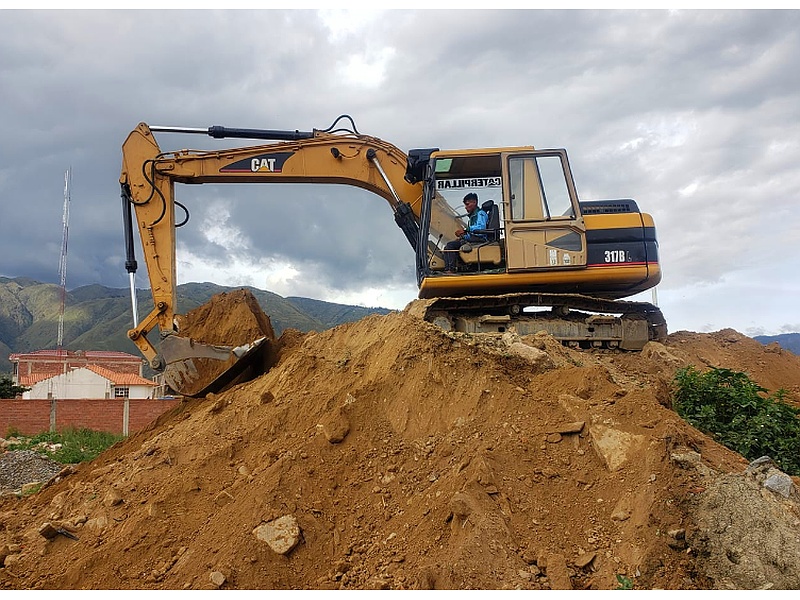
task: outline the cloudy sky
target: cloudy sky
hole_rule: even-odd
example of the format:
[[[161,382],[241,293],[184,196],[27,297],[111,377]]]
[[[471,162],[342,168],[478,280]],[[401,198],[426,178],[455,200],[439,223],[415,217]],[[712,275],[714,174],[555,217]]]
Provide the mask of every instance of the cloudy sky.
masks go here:
[[[656,219],[664,277],[656,295],[671,330],[711,331],[731,327],[749,335],[800,331],[800,11],[539,11],[339,10],[185,11],[1,11],[0,18],[0,275],[58,283],[66,168],[72,169],[67,288],[94,283],[127,288],[118,180],[123,140],[137,124],[306,130],[327,128],[340,113],[352,115],[360,132],[385,139],[404,150],[421,147],[464,148],[522,145],[567,148],[581,199],[632,197]],[[250,285],[286,296],[297,295],[337,302],[401,308],[416,295],[412,253],[384,200],[348,186],[276,185],[179,186],[177,199],[188,206],[192,219],[179,232],[179,282],[211,281],[224,285]],[[174,134],[156,135],[162,149],[229,147],[244,142]],[[136,286],[148,287],[142,260]]]

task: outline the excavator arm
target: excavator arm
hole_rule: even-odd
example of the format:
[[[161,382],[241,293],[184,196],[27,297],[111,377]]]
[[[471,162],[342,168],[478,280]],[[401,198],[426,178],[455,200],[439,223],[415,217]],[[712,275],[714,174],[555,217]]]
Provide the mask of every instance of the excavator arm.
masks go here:
[[[213,389],[208,382],[199,382],[191,364],[195,358],[212,359],[231,366],[255,350],[258,340],[244,349],[205,345],[180,337],[176,322],[176,231],[188,218],[188,212],[175,198],[175,183],[313,183],[346,184],[367,190],[385,199],[413,249],[419,243],[419,218],[422,202],[422,183],[405,178],[410,165],[406,154],[385,141],[355,132],[242,130],[213,127],[203,130],[151,127],[141,122],[123,143],[123,164],[120,180],[126,229],[127,260],[126,267],[131,275],[131,292],[136,314],[133,275],[136,269],[132,242],[134,226],[138,228],[155,308],[127,334],[154,369],[165,372],[165,378],[176,391],[196,395]],[[269,144],[214,151],[192,151],[162,152],[154,136],[157,131],[203,133],[216,137],[241,137],[280,140]],[[160,331],[160,350],[148,336],[156,326]]]

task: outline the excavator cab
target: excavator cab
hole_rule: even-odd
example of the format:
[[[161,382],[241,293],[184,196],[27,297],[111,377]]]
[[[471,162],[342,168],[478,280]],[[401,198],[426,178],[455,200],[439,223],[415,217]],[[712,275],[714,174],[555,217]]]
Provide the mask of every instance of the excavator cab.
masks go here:
[[[445,291],[452,296],[485,293],[487,289],[517,288],[533,281],[532,275],[550,270],[574,270],[586,267],[586,230],[565,151],[524,148],[450,152],[433,152],[430,157],[429,178],[425,187],[423,214],[430,213],[430,219],[421,223],[421,233],[427,243],[418,245],[418,252],[426,251],[425,259],[418,260],[420,287],[434,296],[440,296]],[[490,216],[486,242],[462,245],[459,251],[459,278],[443,277],[445,245],[455,239],[455,231],[464,227],[468,216],[464,214],[461,200],[469,192],[477,193],[481,207]],[[492,279],[491,275],[504,275]]]

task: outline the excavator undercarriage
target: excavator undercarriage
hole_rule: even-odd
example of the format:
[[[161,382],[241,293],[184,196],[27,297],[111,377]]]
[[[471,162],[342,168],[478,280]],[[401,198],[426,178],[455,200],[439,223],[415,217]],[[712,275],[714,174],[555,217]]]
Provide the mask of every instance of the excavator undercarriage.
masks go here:
[[[501,333],[512,330],[521,335],[525,335],[545,331],[566,345],[578,348],[601,348],[638,351],[649,341],[663,341],[667,334],[666,322],[659,308],[650,303],[615,300],[606,300],[575,294],[529,293],[485,297],[440,298],[429,301],[423,318],[444,329],[468,333]]]

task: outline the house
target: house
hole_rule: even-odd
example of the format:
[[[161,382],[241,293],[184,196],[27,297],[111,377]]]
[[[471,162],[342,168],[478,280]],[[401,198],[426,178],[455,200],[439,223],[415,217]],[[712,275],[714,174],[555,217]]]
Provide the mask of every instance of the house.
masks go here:
[[[22,399],[102,399],[119,398],[142,399],[153,398],[158,384],[135,373],[119,373],[98,365],[88,365],[70,369],[68,372],[48,376],[41,374],[26,377],[24,385],[31,388],[22,394]]]
[[[13,367],[12,380],[15,385],[30,387],[43,379],[66,373],[75,368],[95,365],[119,373],[128,373],[143,376],[143,362],[142,358],[127,353],[115,351],[80,351],[58,350],[40,350],[35,352],[25,353],[13,353],[9,357]]]

